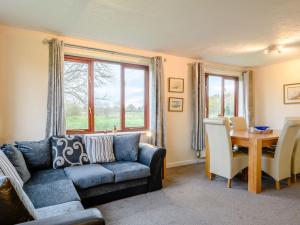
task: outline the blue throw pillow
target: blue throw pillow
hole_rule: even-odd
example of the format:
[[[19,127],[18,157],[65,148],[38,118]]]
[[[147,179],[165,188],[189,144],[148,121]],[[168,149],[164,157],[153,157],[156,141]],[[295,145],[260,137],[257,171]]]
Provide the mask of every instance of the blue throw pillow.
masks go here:
[[[31,176],[30,172],[29,172],[23,156],[21,152],[16,148],[12,145],[6,145],[2,147],[2,149],[4,153],[13,165],[20,176],[24,183],[28,181],[31,177]]]
[[[129,134],[127,135],[115,135],[113,139],[113,145],[115,157],[117,161],[137,161],[138,157],[138,153],[140,138],[140,134]]]
[[[30,171],[31,170],[38,170],[47,169],[51,168],[51,151],[50,142],[49,138],[44,140],[38,141],[30,141],[16,142],[18,149],[22,152],[27,165]]]
[[[52,152],[52,156],[53,160],[52,165],[54,169],[65,168],[65,167],[82,165],[85,164],[90,164],[89,159],[84,145],[80,136],[73,136],[67,135],[63,136],[51,137]]]

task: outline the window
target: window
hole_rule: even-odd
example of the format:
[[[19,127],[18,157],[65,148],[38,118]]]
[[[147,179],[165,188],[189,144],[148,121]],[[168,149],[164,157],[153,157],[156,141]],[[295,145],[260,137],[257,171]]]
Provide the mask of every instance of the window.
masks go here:
[[[206,74],[206,117],[210,118],[222,116],[229,117],[238,116],[238,77],[224,76],[218,75]]]
[[[65,56],[64,69],[64,84],[66,123],[68,133],[90,133],[107,131],[111,131],[115,126],[119,131],[144,130],[148,128],[148,116],[149,86],[149,67],[147,66],[107,61],[70,56]]]

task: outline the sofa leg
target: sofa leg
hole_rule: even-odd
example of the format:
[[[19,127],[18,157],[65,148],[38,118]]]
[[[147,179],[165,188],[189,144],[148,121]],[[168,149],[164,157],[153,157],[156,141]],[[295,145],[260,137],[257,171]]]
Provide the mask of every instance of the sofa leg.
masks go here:
[[[227,181],[227,187],[230,188],[232,187],[232,181],[233,180],[229,179]]]
[[[275,186],[276,190],[280,190],[280,181],[275,181]]]
[[[291,184],[291,178],[290,176],[287,180],[287,186],[290,186]]]

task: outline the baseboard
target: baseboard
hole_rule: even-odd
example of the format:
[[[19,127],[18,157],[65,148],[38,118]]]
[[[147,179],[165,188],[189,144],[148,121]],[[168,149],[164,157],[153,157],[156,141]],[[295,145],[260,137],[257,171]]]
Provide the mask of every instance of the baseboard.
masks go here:
[[[166,167],[169,168],[181,166],[195,164],[203,162],[205,162],[205,159],[201,159],[203,158],[199,159],[194,159],[190,160],[180,161],[175,162],[167,163]]]

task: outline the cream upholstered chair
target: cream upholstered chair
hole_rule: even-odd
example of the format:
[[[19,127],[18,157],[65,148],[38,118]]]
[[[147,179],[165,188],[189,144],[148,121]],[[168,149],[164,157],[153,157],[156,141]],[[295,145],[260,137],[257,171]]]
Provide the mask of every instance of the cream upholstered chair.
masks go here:
[[[292,172],[291,172],[293,177],[293,181],[296,182],[297,178],[297,174],[299,174],[300,172],[300,133],[299,133],[295,144],[292,158]]]
[[[247,124],[245,118],[243,117],[233,117],[231,118],[232,122],[232,126],[234,131],[245,131],[249,128],[247,128]]]
[[[228,179],[228,187],[231,188],[231,179],[240,171],[248,167],[248,156],[246,153],[238,152],[234,153],[232,149],[232,145],[228,125],[225,118],[219,118],[217,119],[204,119],[205,127],[208,139],[208,143],[210,151],[210,176],[212,179],[212,175],[218,175],[224,177]]]
[[[286,120],[284,127],[280,136],[276,147],[275,152],[264,152],[262,156],[262,170],[269,175],[275,179],[276,185],[276,189],[280,189],[280,181],[284,179],[288,179],[288,186],[290,183],[291,179],[291,166],[292,156],[296,139],[300,129],[300,120]]]
[[[292,157],[291,173],[293,178],[293,182],[296,182],[297,178],[297,174],[299,174],[300,172],[300,131],[297,136]],[[288,117],[287,116],[286,121],[291,120],[296,120],[300,121],[300,117]]]

